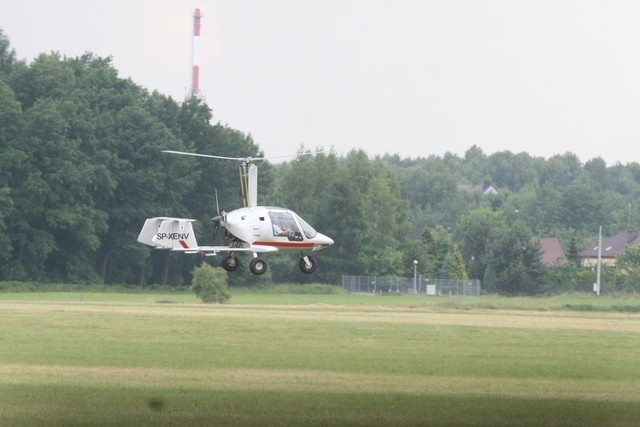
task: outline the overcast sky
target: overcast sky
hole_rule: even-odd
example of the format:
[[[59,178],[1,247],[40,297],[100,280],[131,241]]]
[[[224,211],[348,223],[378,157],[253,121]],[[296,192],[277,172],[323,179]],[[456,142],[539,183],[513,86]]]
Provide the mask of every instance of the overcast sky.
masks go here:
[[[182,101],[190,85],[192,14],[197,6],[203,14],[201,36],[201,89],[213,110],[214,120],[250,134],[269,157],[295,153],[302,143],[308,148],[335,148],[340,154],[359,147],[371,155],[397,153],[404,157],[439,155],[449,152],[462,156],[474,143],[487,154],[507,150],[546,157],[573,151],[583,162],[600,156],[610,165],[640,160],[640,1],[396,0],[82,0],[0,0],[0,24],[20,58],[30,61],[40,53],[54,51],[74,57],[88,50],[100,56],[111,56],[121,76]]]

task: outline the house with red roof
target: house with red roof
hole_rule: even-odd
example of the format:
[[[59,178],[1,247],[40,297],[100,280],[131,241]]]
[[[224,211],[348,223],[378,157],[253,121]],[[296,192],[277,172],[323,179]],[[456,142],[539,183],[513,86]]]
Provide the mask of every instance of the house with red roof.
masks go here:
[[[548,266],[563,265],[567,263],[567,260],[561,245],[557,238],[541,238],[540,243],[542,254],[542,265]]]
[[[627,246],[635,246],[640,245],[640,230],[627,230],[608,238],[602,240],[601,259],[602,265],[615,265],[615,257],[620,254],[624,253]],[[598,244],[596,243],[595,245],[580,252],[581,264],[584,267],[592,267],[597,265],[598,253]]]

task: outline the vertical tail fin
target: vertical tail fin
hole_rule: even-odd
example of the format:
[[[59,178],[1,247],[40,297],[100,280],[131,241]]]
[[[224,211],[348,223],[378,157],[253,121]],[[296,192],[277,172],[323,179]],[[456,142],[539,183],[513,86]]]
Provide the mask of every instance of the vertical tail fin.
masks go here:
[[[138,242],[151,246],[158,249],[184,250],[197,250],[198,246],[192,224],[195,220],[191,219],[164,217],[156,217],[147,219],[138,237]]]

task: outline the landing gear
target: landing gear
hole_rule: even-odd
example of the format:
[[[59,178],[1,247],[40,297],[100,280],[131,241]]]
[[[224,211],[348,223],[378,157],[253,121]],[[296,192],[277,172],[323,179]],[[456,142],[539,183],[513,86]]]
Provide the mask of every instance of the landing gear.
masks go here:
[[[316,271],[317,263],[313,257],[304,254],[299,261],[299,267],[303,274],[311,274]],[[264,259],[259,257],[254,252],[254,256],[249,265],[250,271],[256,275],[262,275],[267,271],[268,265]],[[227,254],[222,259],[222,266],[227,272],[232,272],[238,269],[240,264],[236,254]]]
[[[239,262],[237,257],[233,254],[227,254],[229,255],[225,255],[222,259],[222,266],[226,271],[231,272],[235,271],[239,266]]]
[[[299,265],[301,271],[305,274],[310,274],[316,271],[317,264],[315,260],[315,259],[310,256],[309,256],[304,255],[300,260]]]
[[[260,275],[266,272],[267,270],[267,264],[265,260],[261,258],[257,257],[254,257],[250,263],[250,269],[252,273],[256,275]]]

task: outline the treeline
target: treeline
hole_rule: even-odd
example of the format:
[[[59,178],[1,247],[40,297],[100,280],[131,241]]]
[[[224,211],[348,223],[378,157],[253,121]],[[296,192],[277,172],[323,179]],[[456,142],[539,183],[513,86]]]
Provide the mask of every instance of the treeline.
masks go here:
[[[55,53],[41,55],[28,65],[17,59],[6,37],[0,33],[0,265],[0,280],[16,280],[177,286],[189,283],[193,268],[203,261],[200,257],[149,249],[135,240],[146,217],[175,216],[196,218],[199,243],[211,244],[211,220],[216,208],[214,189],[218,191],[220,207],[228,211],[240,206],[237,164],[225,161],[165,155],[164,149],[190,151],[236,157],[263,155],[250,136],[215,121],[211,108],[196,99],[179,102],[119,77],[110,60],[89,54],[70,59]],[[304,276],[297,269],[297,256],[269,255],[270,270],[262,277],[252,276],[245,266],[230,276],[231,284],[320,281],[337,284],[343,274],[413,276],[413,261],[417,259],[421,276],[437,278],[481,278],[484,290],[513,294],[549,292],[594,281],[592,271],[577,268],[578,252],[592,243],[600,223],[608,234],[637,225],[640,164],[607,166],[601,158],[582,163],[570,152],[547,159],[505,152],[488,155],[474,145],[461,157],[452,154],[415,159],[387,156],[371,159],[362,150],[340,155],[329,149],[323,154],[302,157],[280,164],[260,163],[259,204],[290,207],[337,243],[318,255],[319,268],[313,276]],[[572,263],[564,267],[544,268],[536,237],[559,237]],[[497,196],[459,190],[458,185],[489,182],[498,190]]]
[[[219,124],[211,125],[211,109],[196,100],[179,103],[158,93],[149,93],[129,80],[119,78],[109,59],[86,54],[78,58],[64,58],[57,54],[42,54],[29,65],[17,59],[6,38],[0,34],[0,248],[0,280],[24,280],[62,282],[148,283],[183,284],[199,260],[163,252],[153,253],[135,241],[145,218],[162,215],[192,217],[201,220],[199,232],[204,233],[215,210],[214,188],[218,188],[221,202],[229,204],[236,198],[238,185],[236,165],[219,162],[205,162],[163,154],[164,149],[224,153],[229,156],[260,155],[258,148],[247,135]],[[263,169],[262,182],[268,185],[269,165]]]

